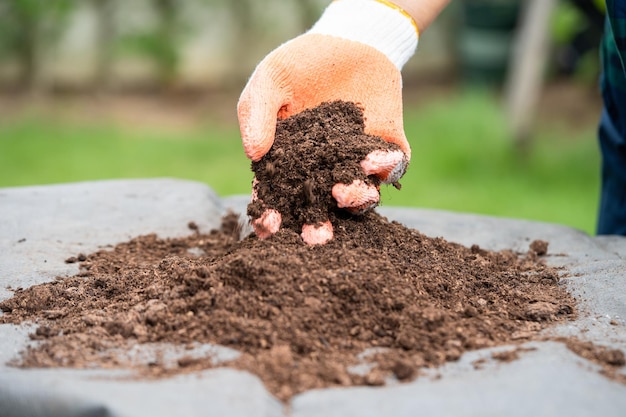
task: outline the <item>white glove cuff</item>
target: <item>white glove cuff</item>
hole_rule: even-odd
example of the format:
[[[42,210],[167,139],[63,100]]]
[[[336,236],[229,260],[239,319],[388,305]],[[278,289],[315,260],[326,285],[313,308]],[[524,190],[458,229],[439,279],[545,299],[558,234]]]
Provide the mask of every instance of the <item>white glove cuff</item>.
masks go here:
[[[417,47],[419,36],[417,27],[413,19],[400,8],[385,0],[334,0],[326,9],[321,17],[307,33],[331,35],[362,43],[373,47],[388,57],[396,66],[400,70],[414,53]]]

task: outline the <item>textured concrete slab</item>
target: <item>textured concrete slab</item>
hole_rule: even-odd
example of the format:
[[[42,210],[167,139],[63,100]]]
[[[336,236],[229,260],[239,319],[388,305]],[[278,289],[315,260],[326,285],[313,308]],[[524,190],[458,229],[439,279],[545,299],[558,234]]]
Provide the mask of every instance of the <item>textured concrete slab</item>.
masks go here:
[[[506,364],[491,360],[491,352],[508,348],[487,349],[466,353],[462,358],[408,384],[393,384],[380,388],[329,389],[308,392],[295,397],[287,409],[268,394],[256,377],[239,371],[221,369],[155,381],[141,381],[119,378],[121,371],[48,369],[24,370],[5,366],[29,342],[27,326],[0,325],[0,416],[201,416],[211,415],[252,416],[365,416],[395,415],[518,416],[589,415],[622,416],[626,407],[626,387],[599,374],[597,366],[573,354],[562,344],[554,342],[532,342],[518,360]],[[80,252],[86,253],[147,233],[156,233],[162,237],[189,234],[188,222],[193,221],[204,231],[218,226],[222,215],[229,208],[244,213],[249,196],[219,197],[203,184],[169,179],[92,182],[49,186],[0,189],[0,300],[11,296],[10,288],[25,287],[76,273],[77,264],[65,264],[64,260]],[[525,252],[533,239],[550,241],[548,263],[567,268],[566,286],[580,301],[581,316],[578,320],[550,329],[551,335],[569,335],[626,351],[626,237],[591,237],[579,231],[559,225],[430,210],[382,207],[380,213],[431,236],[438,236],[467,245],[476,244],[488,249],[512,249]],[[217,349],[224,358],[234,353],[211,346],[200,346],[199,349]],[[473,364],[480,359],[483,365],[478,369]]]
[[[522,354],[521,358],[505,365],[491,363],[482,369],[476,370],[470,363],[481,358],[488,359],[484,351],[467,353],[459,363],[449,365],[440,370],[434,378],[418,378],[415,382],[378,389],[362,387],[339,390],[327,390],[305,393],[294,399],[292,407],[295,415],[301,417],[394,416],[398,417],[429,416],[517,416],[521,417],[566,415],[570,416],[623,415],[626,399],[623,386],[616,385],[581,363],[580,359],[561,344],[553,343],[536,343],[525,345],[538,349]]]
[[[14,277],[8,282],[26,286],[53,278],[58,275],[65,276],[78,273],[78,265],[66,264],[63,260],[78,253],[94,251],[104,246],[127,240],[137,235],[157,232],[161,236],[181,236],[189,232],[187,225],[189,221],[195,221],[203,232],[218,226],[222,208],[218,196],[210,189],[202,184],[168,179],[146,181],[109,181],[0,189],[0,277]],[[8,296],[3,284],[0,288],[0,299]]]

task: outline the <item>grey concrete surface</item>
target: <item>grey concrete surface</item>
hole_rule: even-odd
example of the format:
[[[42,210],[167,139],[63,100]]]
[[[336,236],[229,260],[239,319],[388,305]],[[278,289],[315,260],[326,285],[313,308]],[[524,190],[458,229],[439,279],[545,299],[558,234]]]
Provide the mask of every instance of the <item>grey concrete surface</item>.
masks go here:
[[[310,391],[296,396],[286,408],[270,396],[256,377],[239,371],[220,369],[154,381],[129,380],[123,371],[55,369],[18,369],[5,364],[29,343],[29,326],[0,325],[0,417],[29,416],[302,416],[493,416],[626,415],[626,386],[600,375],[597,366],[573,354],[562,344],[555,342],[532,342],[518,360],[505,364],[491,360],[491,351],[511,348],[485,349],[467,353],[462,358],[408,384],[390,383],[387,387],[372,388],[364,387]],[[170,179],[150,179],[92,182],[47,186],[0,189],[0,299],[11,297],[11,288],[26,287],[76,273],[77,266],[63,261],[80,252],[86,253],[115,244],[141,234],[156,233],[161,237],[189,234],[188,222],[194,221],[205,231],[218,226],[223,213],[230,208],[244,213],[249,196],[219,197],[204,184]],[[550,241],[548,263],[566,268],[565,285],[579,299],[580,319],[550,329],[550,335],[569,335],[626,351],[626,237],[593,237],[561,225],[419,209],[380,207],[381,214],[431,236],[438,236],[467,245],[476,244],[487,249],[512,249],[525,252],[533,239]],[[198,354],[209,348],[225,359],[237,354],[218,346],[198,346]],[[175,347],[158,347],[169,351],[172,358],[177,356]],[[485,364],[478,370],[472,364],[480,358]]]

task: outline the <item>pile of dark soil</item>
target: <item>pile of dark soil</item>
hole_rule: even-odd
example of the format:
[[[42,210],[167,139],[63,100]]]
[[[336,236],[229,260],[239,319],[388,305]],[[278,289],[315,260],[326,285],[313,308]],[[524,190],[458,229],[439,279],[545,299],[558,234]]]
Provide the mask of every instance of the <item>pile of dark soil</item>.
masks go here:
[[[259,375],[273,393],[283,400],[306,389],[337,385],[383,384],[385,377],[393,375],[400,380],[410,380],[424,367],[434,367],[459,358],[467,350],[532,339],[542,329],[556,321],[573,318],[574,301],[559,284],[558,272],[540,263],[534,250],[521,257],[509,251],[491,252],[475,246],[468,248],[437,238],[430,238],[371,212],[361,218],[344,217],[334,239],[324,246],[307,247],[297,233],[285,228],[267,241],[250,237],[238,242],[236,216],[227,217],[223,230],[176,239],[160,239],[153,235],[141,237],[83,257],[80,275],[16,291],[14,297],[1,303],[1,322],[35,321],[38,325],[32,337],[42,343],[25,351],[18,365],[29,367],[103,367],[130,366],[113,351],[136,343],[165,342],[184,345],[195,342],[220,344],[239,350],[244,356],[224,366],[241,367]],[[177,370],[154,363],[132,363],[154,373],[167,373],[212,367],[211,359],[182,359]],[[370,348],[377,348],[369,359],[379,364],[366,375],[351,374],[348,367],[360,364],[359,354]]]
[[[390,377],[404,382],[418,376],[421,370],[458,359],[465,351],[534,339],[539,331],[558,321],[575,317],[575,302],[559,283],[559,272],[545,265],[540,258],[547,253],[547,242],[533,241],[527,253],[493,252],[476,246],[466,247],[438,238],[430,238],[372,212],[357,217],[331,209],[335,236],[328,244],[310,247],[299,238],[299,223],[312,220],[306,209],[298,215],[297,199],[310,203],[317,198],[326,200],[327,190],[314,188],[310,199],[300,190],[284,201],[293,217],[290,225],[264,241],[252,235],[240,240],[236,215],[225,216],[222,228],[203,235],[192,223],[193,234],[185,238],[161,239],[154,235],[143,236],[96,253],[70,258],[67,262],[81,262],[79,275],[15,291],[14,297],[0,303],[0,323],[37,322],[32,338],[40,342],[27,349],[15,365],[27,367],[133,367],[155,376],[219,366],[237,367],[257,374],[272,393],[283,400],[307,389],[360,384],[381,385]],[[156,342],[187,346],[196,343],[215,343],[241,351],[239,359],[216,365],[210,357],[182,357],[174,367],[157,361],[141,362],[120,354],[134,345]],[[298,120],[298,116],[284,123],[304,127],[328,125],[337,132],[343,132],[339,118],[332,123]],[[348,117],[347,136],[362,129],[363,120]],[[366,372],[353,372],[352,367],[365,361],[373,366]],[[323,174],[325,185],[341,179],[327,173]],[[289,187],[274,190],[282,199]],[[351,158],[356,165],[367,149]],[[263,197],[266,204],[271,201],[269,194]],[[305,117],[315,117],[315,112],[308,112]],[[320,173],[311,165],[312,175]],[[353,170],[348,179],[359,174]]]

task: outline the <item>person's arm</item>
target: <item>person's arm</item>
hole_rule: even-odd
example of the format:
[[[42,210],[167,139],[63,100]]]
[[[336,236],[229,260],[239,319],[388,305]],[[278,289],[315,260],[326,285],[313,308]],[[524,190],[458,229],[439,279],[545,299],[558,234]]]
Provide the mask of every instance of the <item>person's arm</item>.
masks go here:
[[[391,2],[399,7],[410,15],[416,23],[420,33],[424,32],[442,11],[451,0],[392,0]]]
[[[341,101],[357,103],[362,109],[365,122],[365,133],[398,145],[398,151],[374,151],[362,161],[361,166],[366,175],[375,175],[384,183],[395,183],[404,174],[411,156],[411,149],[403,128],[401,69],[414,53],[418,43],[420,32],[425,30],[450,0],[334,0],[325,10],[322,16],[310,30],[275,49],[259,63],[240,96],[237,109],[244,150],[251,160],[258,161],[269,151],[273,143],[277,119],[283,119],[326,102]],[[379,201],[379,190],[373,185],[355,181],[350,184],[335,184],[331,193],[339,208],[359,211],[376,206]],[[265,207],[262,215],[251,222],[259,239],[269,237],[280,229],[283,215],[270,207]],[[328,221],[319,224],[306,224],[302,226],[302,239],[309,244],[323,244],[333,237],[332,223]],[[258,184],[255,180],[253,197]]]

